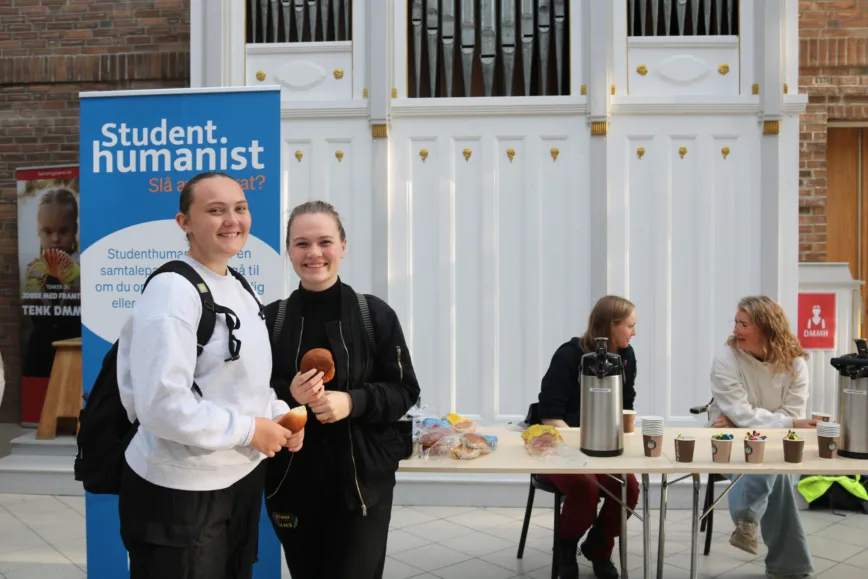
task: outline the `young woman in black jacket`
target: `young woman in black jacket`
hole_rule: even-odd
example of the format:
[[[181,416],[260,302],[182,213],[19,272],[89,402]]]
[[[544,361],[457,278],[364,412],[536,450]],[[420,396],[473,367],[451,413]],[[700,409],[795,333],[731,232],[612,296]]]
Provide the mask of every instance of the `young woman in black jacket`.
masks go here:
[[[292,579],[380,579],[383,574],[397,463],[411,453],[410,430],[398,422],[418,399],[420,391],[399,321],[391,307],[375,296],[365,295],[367,313],[353,289],[339,280],[338,271],[346,249],[346,235],[337,211],[330,204],[314,200],[293,209],[287,227],[287,251],[301,286],[286,299],[266,307],[266,321],[272,336],[273,365],[272,386],[291,407],[306,405],[308,414],[304,450],[297,453],[282,452],[269,461],[266,488],[266,506],[273,526],[283,546]],[[324,384],[322,371],[299,372],[304,353],[317,347],[330,350],[335,364],[335,377]],[[374,337],[370,338],[363,315],[369,317]]]
[[[607,337],[610,351],[620,355],[624,364],[625,378],[622,385],[624,410],[632,410],[635,397],[636,359],[630,340],[635,335],[636,315],[634,305],[626,299],[615,296],[605,296],[596,303],[590,315],[587,330],[581,338],[574,338],[558,348],[542,381],[538,405],[539,417],[544,424],[559,427],[580,427],[580,369],[582,356],[595,350],[595,337]],[[620,535],[621,505],[600,490],[597,482],[616,496],[621,496],[620,483],[607,475],[539,475],[539,478],[552,482],[565,496],[561,519],[559,577],[563,579],[574,579],[578,577],[576,554],[579,540],[587,533],[587,537],[580,550],[592,564],[597,579],[618,579],[618,572],[611,560],[615,537]],[[638,483],[634,475],[627,475],[627,501],[632,510],[637,505],[639,492]],[[602,497],[603,505],[598,514],[596,506]]]

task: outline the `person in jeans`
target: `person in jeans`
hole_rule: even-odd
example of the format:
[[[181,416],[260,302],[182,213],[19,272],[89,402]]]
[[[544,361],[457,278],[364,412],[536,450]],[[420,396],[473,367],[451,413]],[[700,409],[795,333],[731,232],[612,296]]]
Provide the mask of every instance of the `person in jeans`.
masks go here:
[[[595,351],[595,337],[608,337],[609,351],[621,356],[626,371],[622,385],[624,409],[632,410],[635,398],[636,358],[629,341],[635,336],[636,316],[635,307],[629,300],[615,296],[605,296],[598,301],[591,312],[587,329],[582,338],[574,338],[557,349],[542,380],[538,406],[539,417],[543,424],[558,427],[580,427],[580,368],[582,355]],[[611,559],[615,539],[621,533],[621,505],[599,488],[598,483],[616,496],[621,497],[621,482],[608,475],[569,475],[538,475],[538,479],[548,481],[555,485],[565,497],[559,532],[559,560],[558,571],[560,579],[574,579],[578,577],[577,550],[579,540],[587,533],[587,537],[581,547],[582,553],[592,564],[597,579],[617,579],[619,574]],[[627,501],[630,508],[636,508],[639,492],[638,483],[634,475],[627,475]],[[603,505],[598,514],[597,505],[602,497]]]
[[[711,372],[713,402],[709,410],[709,424],[715,428],[761,430],[768,428],[815,428],[817,420],[804,419],[809,390],[807,355],[792,332],[783,309],[770,298],[764,296],[744,297],[739,303],[734,322],[735,327],[723,350],[714,360]],[[794,489],[798,481],[798,475],[746,475],[735,485],[729,495],[729,509],[736,527],[730,538],[730,544],[751,554],[758,555],[757,528],[759,524],[768,552],[765,561],[767,578],[811,578],[813,564],[806,535],[800,519]]]

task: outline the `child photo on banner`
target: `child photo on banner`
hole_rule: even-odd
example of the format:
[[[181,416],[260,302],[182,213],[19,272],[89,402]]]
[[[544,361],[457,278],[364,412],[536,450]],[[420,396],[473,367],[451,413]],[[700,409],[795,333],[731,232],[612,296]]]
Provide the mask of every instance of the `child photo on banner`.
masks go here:
[[[18,225],[21,300],[22,388],[22,422],[27,424],[39,421],[55,354],[54,342],[81,336],[80,296],[79,177],[77,166],[21,169],[16,174],[18,185]]]

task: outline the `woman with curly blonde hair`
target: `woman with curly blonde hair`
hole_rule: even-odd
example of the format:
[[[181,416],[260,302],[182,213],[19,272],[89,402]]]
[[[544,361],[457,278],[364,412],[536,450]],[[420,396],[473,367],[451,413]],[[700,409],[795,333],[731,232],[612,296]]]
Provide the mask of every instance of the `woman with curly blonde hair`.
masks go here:
[[[816,426],[816,421],[804,419],[809,389],[807,355],[790,329],[787,317],[780,305],[766,296],[744,297],[739,303],[734,322],[735,327],[723,350],[714,360],[711,372],[713,400],[709,413],[710,425],[717,428],[810,428]],[[743,477],[733,488],[729,495],[729,509],[736,527],[730,539],[731,545],[754,555],[759,554],[756,531],[759,523],[768,552],[765,561],[767,578],[808,578],[814,571],[808,543],[799,515],[794,490],[797,480],[787,475],[749,475]]]

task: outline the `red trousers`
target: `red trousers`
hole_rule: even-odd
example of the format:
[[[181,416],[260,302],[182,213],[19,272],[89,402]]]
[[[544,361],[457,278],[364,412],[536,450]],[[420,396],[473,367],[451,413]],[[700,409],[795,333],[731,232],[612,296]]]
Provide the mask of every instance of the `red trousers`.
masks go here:
[[[552,482],[565,497],[560,521],[562,538],[581,538],[595,523],[606,544],[602,545],[592,541],[586,545],[591,555],[602,558],[610,557],[614,547],[616,537],[620,537],[621,527],[621,505],[602,490],[593,479],[618,498],[621,496],[621,483],[608,475],[539,475],[539,478]],[[627,504],[633,510],[638,503],[639,487],[636,477],[630,473],[627,477]],[[597,504],[602,497],[604,505],[597,514]],[[628,510],[627,517],[632,514]]]

